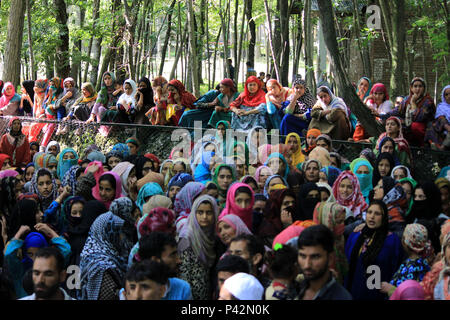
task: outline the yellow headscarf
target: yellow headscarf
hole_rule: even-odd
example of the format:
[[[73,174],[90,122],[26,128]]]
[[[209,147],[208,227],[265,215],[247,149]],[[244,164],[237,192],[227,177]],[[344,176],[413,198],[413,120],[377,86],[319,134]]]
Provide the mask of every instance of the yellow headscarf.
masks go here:
[[[286,137],[285,144],[287,145],[290,138],[291,137],[295,137],[297,141],[298,145],[298,150],[294,153],[293,153],[291,157],[292,161],[291,165],[292,167],[296,167],[299,163],[301,163],[305,161],[305,155],[302,153],[301,148],[301,142],[300,137],[297,133],[293,132],[290,132]]]

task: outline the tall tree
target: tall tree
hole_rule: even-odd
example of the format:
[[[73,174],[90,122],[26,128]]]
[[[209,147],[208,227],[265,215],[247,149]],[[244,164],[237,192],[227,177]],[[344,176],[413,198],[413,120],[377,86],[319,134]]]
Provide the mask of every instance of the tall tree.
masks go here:
[[[304,17],[304,26],[305,52],[305,70],[307,86],[315,93],[315,86],[314,69],[313,71],[314,65],[314,61],[313,57],[314,49],[314,35],[312,31],[313,25],[311,17],[311,10],[312,0],[305,0]]]
[[[256,25],[254,19],[252,15],[253,7],[253,0],[245,0],[247,1],[246,8],[246,13],[250,35],[250,38],[248,48],[248,61],[254,66],[255,58],[256,35]]]
[[[5,47],[4,62],[4,68],[2,77],[3,81],[11,81],[16,87],[20,82],[20,69],[21,63],[20,63],[22,43],[23,35],[25,7],[26,7],[25,0],[11,0],[10,7],[6,40],[8,45]]]
[[[94,42],[94,38],[98,37],[96,34],[96,28],[97,20],[99,19],[100,9],[100,0],[94,0],[93,2],[92,13],[93,17],[92,30],[91,38],[90,38],[86,54],[88,58],[85,64],[84,76],[83,77],[83,82],[86,82],[88,74],[89,66],[91,58],[92,47]]]
[[[36,65],[34,57],[33,45],[32,32],[31,9],[32,3],[31,5],[31,0],[26,0],[26,6],[27,26],[27,31],[29,50],[30,57],[31,71],[31,76],[33,79],[37,79],[37,74]]]
[[[280,10],[280,25],[281,31],[280,29],[281,41],[281,59],[280,74],[281,78],[280,81],[283,86],[289,86],[289,62],[290,54],[289,31],[289,27],[290,13],[291,7],[287,5],[289,1],[283,1],[279,0],[280,4],[279,6]]]
[[[165,58],[171,33],[172,21],[172,16],[174,7],[176,3],[176,0],[173,0],[169,8],[167,20],[167,28],[165,40],[163,46],[161,53],[161,61],[159,69],[159,75],[162,75],[164,66]]]
[[[59,33],[59,39],[58,44],[56,48],[56,72],[59,77],[64,78],[68,77],[70,74],[70,66],[69,43],[69,30],[67,24],[68,17],[67,12],[66,4],[64,0],[52,0],[55,7],[56,21],[58,23]]]
[[[193,92],[195,96],[200,97],[200,91],[198,75],[197,70],[198,67],[196,54],[197,52],[197,48],[194,35],[196,31],[194,21],[195,17],[194,13],[193,0],[187,0],[188,14],[189,36],[189,50],[190,62],[189,64],[191,71],[187,74],[192,76],[193,86]]]

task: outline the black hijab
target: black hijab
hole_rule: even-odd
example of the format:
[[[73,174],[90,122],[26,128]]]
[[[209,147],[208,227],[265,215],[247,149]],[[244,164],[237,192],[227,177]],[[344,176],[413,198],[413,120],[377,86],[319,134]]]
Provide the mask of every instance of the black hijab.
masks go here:
[[[143,94],[144,98],[144,106],[150,107],[154,107],[155,105],[153,95],[153,90],[149,79],[145,77],[144,77],[139,80],[138,85],[138,87],[140,82],[144,82],[146,84],[146,88],[140,89],[138,90]]]
[[[426,196],[426,200],[414,200],[413,203],[410,214],[409,213],[408,218],[413,220],[416,218],[418,219],[431,220],[437,217],[441,212],[441,208],[442,204],[440,191],[436,184],[432,181],[427,181],[418,184],[415,188],[412,196],[414,197],[415,189],[421,188]]]
[[[308,182],[301,185],[299,195],[298,193],[299,204],[297,207],[297,209],[299,220],[313,220],[313,215],[314,209],[318,202],[320,202],[320,190],[316,183],[312,182]],[[319,195],[318,198],[308,198],[308,193],[313,190],[317,190]]]
[[[25,89],[31,100],[32,101],[34,101],[34,87],[35,81],[33,80],[26,80],[22,82],[22,85]],[[23,108],[26,113],[32,113],[32,108],[28,101],[24,99]]]
[[[8,239],[13,238],[19,229],[21,225],[30,226],[30,232],[36,232],[34,227],[37,223],[36,219],[36,215],[39,209],[36,201],[28,199],[25,199],[18,201],[12,212],[12,214],[8,223]]]
[[[379,163],[384,159],[388,160],[390,164],[390,170],[387,176],[390,176],[392,171],[395,166],[395,162],[394,157],[389,153],[385,152],[379,154],[376,160],[373,173],[373,185],[375,186],[381,178],[378,167]]]
[[[150,162],[153,164],[153,168],[155,168],[155,162],[150,159],[144,156],[141,155],[136,157],[134,162],[136,170],[136,176],[137,180],[141,179],[144,175],[143,174],[143,169],[146,162]],[[152,171],[154,171],[153,169]]]

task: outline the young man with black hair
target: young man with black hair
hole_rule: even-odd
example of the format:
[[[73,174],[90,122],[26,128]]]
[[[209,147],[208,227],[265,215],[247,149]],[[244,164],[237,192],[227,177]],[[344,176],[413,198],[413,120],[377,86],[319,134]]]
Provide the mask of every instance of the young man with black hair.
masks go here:
[[[243,272],[244,273],[249,273],[249,266],[248,262],[241,257],[236,255],[228,255],[220,259],[216,265],[217,281],[216,295],[217,297],[225,280],[237,273]]]
[[[174,237],[164,232],[153,232],[142,237],[139,242],[139,247],[138,254],[140,261],[151,260],[161,263],[165,266],[167,275],[168,276],[167,289],[162,300],[191,300],[192,298],[191,289],[189,283],[176,277],[178,274],[181,261],[178,254],[176,241]],[[120,298],[124,300],[123,288],[120,293]]]
[[[266,288],[270,285],[271,281],[268,277],[264,275],[261,271],[264,261],[265,247],[261,240],[255,236],[250,234],[243,234],[234,238],[233,238],[228,249],[228,254],[239,256],[246,260],[249,266],[250,270],[250,274],[254,275],[258,279],[262,285]]]
[[[125,277],[125,288],[124,295],[126,300],[161,300],[166,295],[168,283],[168,277],[167,268],[164,264],[151,260],[143,260],[132,265]]]
[[[64,257],[58,249],[51,247],[45,247],[38,250],[35,255],[32,272],[32,276],[34,288],[34,292],[33,294],[20,299],[21,300],[75,300],[66,293],[65,290],[60,287],[60,284],[66,280],[66,271],[64,267]]]
[[[334,237],[332,231],[323,225],[316,225],[305,229],[298,238],[298,263],[304,278],[300,285],[298,298],[301,300],[352,300],[352,296],[343,286],[339,284],[333,276],[330,270],[330,266],[335,258],[334,253]]]

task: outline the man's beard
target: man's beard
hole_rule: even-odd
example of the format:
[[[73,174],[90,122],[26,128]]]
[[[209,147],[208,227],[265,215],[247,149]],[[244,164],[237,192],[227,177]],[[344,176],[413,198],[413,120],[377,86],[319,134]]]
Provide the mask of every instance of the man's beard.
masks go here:
[[[48,287],[43,284],[34,285],[34,291],[37,299],[48,299],[56,294],[59,289],[59,283],[56,283],[55,285]]]
[[[309,281],[314,281],[319,279],[329,272],[328,259],[327,262],[323,268],[315,272],[311,275],[307,276],[304,274],[305,279]],[[309,269],[308,271],[310,271]]]

